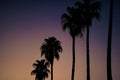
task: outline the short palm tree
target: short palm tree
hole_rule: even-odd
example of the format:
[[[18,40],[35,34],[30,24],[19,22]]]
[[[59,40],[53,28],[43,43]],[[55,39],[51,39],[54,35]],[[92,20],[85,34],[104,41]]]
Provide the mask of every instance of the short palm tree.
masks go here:
[[[49,64],[49,63],[44,60],[38,61],[40,60],[36,60],[36,63],[33,64],[34,69],[35,68],[31,73],[31,75],[36,75],[35,80],[45,80],[45,78],[48,78],[48,75],[50,72],[49,68],[48,70]]]
[[[53,67],[54,59],[55,59],[59,60],[59,56],[60,58],[59,53],[62,52],[62,49],[60,41],[58,40],[54,37],[50,37],[47,39],[45,39],[45,41],[41,47],[40,50],[41,48],[41,56],[45,55],[45,57],[47,60],[51,65],[51,80],[53,80]]]
[[[62,14],[61,19],[62,27],[64,31],[67,30],[68,30],[69,33],[72,39],[72,69],[71,80],[74,80],[75,64],[75,38],[80,35],[81,38],[83,34],[82,33],[82,25],[79,23],[78,23],[80,19],[78,18],[77,14],[77,10],[73,7],[68,7],[67,10],[69,12]]]
[[[86,59],[87,67],[87,80],[90,80],[90,65],[89,50],[89,29],[92,25],[92,21],[93,19],[97,19],[99,22],[100,18],[100,12],[99,12],[101,8],[101,2],[98,1],[94,2],[91,0],[83,0],[83,2],[76,2],[76,4],[81,12],[83,13],[84,18],[82,18],[84,23],[85,24],[87,29],[86,30],[87,34],[86,32],[86,57],[87,61]]]
[[[112,75],[111,62],[111,51],[112,37],[112,26],[113,20],[112,22],[113,14],[113,0],[110,0],[110,10],[109,23],[108,35],[108,39],[107,50],[107,80],[112,80]]]

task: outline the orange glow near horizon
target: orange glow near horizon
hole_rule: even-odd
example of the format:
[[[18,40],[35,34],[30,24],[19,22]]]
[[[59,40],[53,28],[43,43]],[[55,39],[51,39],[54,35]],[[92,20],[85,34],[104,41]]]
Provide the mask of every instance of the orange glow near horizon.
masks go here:
[[[36,60],[41,58],[40,56],[40,52],[39,48],[42,43],[44,40],[44,38],[40,37],[33,32],[32,33],[28,33],[34,35],[28,38],[28,34],[21,34],[21,37],[15,34],[8,34],[10,35],[7,37],[14,36],[10,38],[7,38],[6,44],[2,43],[3,47],[2,45],[2,48],[5,48],[0,51],[0,53],[5,53],[1,55],[1,67],[0,71],[2,72],[0,75],[2,75],[1,78],[1,80],[34,80],[34,77],[36,76],[31,76],[30,74],[33,69],[32,65]],[[70,80],[71,78],[71,71],[72,53],[71,44],[72,40],[71,40],[70,36],[63,33],[56,37],[62,42],[63,51],[61,55],[60,53],[60,60],[58,61],[55,60],[54,65],[54,79],[61,80]],[[95,44],[90,48],[91,54],[90,56],[91,60],[91,79],[94,80],[106,80],[106,75],[102,73],[106,73],[106,65],[105,61],[106,56],[104,46],[102,49],[96,46],[102,44]],[[75,80],[85,80],[86,78],[86,61],[85,44],[85,40],[83,39],[77,39],[76,42],[76,67],[75,76]],[[113,65],[113,69],[115,72],[118,67],[115,70]],[[66,37],[63,37],[63,34],[66,35]],[[48,79],[49,80],[50,80],[50,74]],[[55,36],[57,35],[59,34],[55,34]],[[32,39],[30,38],[33,37]],[[50,33],[49,35],[51,35]]]

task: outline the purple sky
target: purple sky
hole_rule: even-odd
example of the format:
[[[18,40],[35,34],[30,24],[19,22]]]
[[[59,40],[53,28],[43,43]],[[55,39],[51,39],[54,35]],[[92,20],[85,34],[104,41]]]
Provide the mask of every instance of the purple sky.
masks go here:
[[[55,72],[54,79],[59,80],[64,79],[69,80],[71,75],[71,57],[72,53],[71,48],[71,39],[70,35],[66,32],[63,32],[60,20],[61,15],[66,12],[66,7],[69,6],[73,6],[75,1],[78,1],[76,0],[58,0],[60,1],[52,0],[1,0],[0,3],[0,65],[1,63],[0,72],[0,80],[32,80],[35,78],[34,77],[30,75],[31,70],[33,69],[32,64],[36,60],[41,58],[40,56],[40,52],[39,48],[43,42],[44,39],[50,37],[50,36],[54,36],[62,42],[63,49],[63,53],[61,55],[60,61],[56,62],[55,61],[54,72]],[[109,0],[101,0],[102,3],[101,16],[102,17],[100,22],[95,21],[94,19],[93,24],[93,25],[90,32],[90,48],[91,68],[91,76],[92,80],[106,80],[106,59],[107,37],[108,26],[109,8]],[[112,59],[113,79],[115,80],[119,80],[120,78],[120,46],[119,42],[120,40],[120,4],[119,6],[120,1],[118,0],[114,0],[113,29],[112,53]],[[77,80],[82,79],[80,80],[85,80],[86,78],[86,58],[85,53],[86,55],[85,42],[85,36],[81,39],[77,38],[76,43],[76,68],[75,79]],[[60,75],[61,70],[63,72],[65,67],[69,67],[67,68],[65,73]],[[65,76],[66,73],[69,76]],[[47,79],[50,80],[50,78]]]

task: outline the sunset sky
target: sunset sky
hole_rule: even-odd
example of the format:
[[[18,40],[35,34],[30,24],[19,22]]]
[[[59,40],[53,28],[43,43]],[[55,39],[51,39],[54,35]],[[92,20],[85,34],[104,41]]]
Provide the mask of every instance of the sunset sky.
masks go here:
[[[61,24],[60,18],[63,13],[66,13],[66,7],[69,6],[73,6],[76,1],[79,1],[77,0],[0,0],[0,80],[34,80],[35,76],[31,76],[31,71],[34,69],[32,65],[37,59],[41,60],[40,51],[40,47],[44,41],[44,39],[49,37],[54,36],[59,40],[61,41],[61,44],[63,48],[63,51],[61,55],[60,53],[60,60],[58,61],[55,60],[54,65],[54,80],[69,80],[71,79],[72,57],[72,40],[68,32],[63,32]],[[95,21],[94,19],[93,24],[93,25],[90,32],[90,64],[91,76],[91,80],[106,80],[106,68],[107,36],[108,30],[109,8],[109,0],[101,0],[102,3],[101,16],[102,17],[100,22]],[[114,0],[113,27],[112,51],[112,69],[113,79],[116,80],[120,80],[120,4],[120,0]],[[80,39],[79,36],[76,40],[76,65],[75,76],[75,80],[86,80],[86,38],[84,33],[84,37]],[[48,79],[45,80],[50,80],[50,74]],[[99,0],[94,0],[97,1]]]

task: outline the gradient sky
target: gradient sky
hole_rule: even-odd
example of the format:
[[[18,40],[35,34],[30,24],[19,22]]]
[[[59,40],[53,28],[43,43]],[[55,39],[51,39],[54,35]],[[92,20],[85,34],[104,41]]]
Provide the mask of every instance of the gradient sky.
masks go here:
[[[35,76],[31,76],[30,74],[33,69],[32,65],[37,59],[41,59],[40,52],[40,47],[44,41],[44,39],[49,37],[54,36],[59,40],[60,40],[62,44],[63,50],[62,54],[60,55],[60,59],[59,61],[55,61],[54,68],[54,80],[70,80],[71,76],[72,48],[72,40],[70,36],[67,32],[63,32],[62,29],[60,19],[61,15],[66,12],[66,7],[68,6],[72,6],[76,0],[23,0],[0,0],[0,80],[34,80]],[[91,73],[91,80],[106,80],[106,59],[107,37],[108,26],[109,8],[109,0],[101,0],[102,4],[101,14],[102,18],[100,22],[95,21],[94,19],[93,24],[93,25],[90,32],[90,63]],[[120,26],[120,0],[114,0],[114,8],[113,29],[112,50],[112,69],[113,79],[116,80],[120,80]],[[86,80],[86,47],[85,36],[81,39],[78,37],[76,41],[76,63],[75,80]],[[49,78],[45,80],[50,80],[50,77]]]

